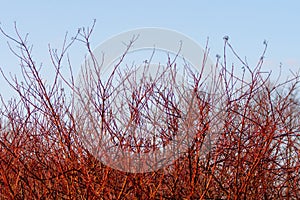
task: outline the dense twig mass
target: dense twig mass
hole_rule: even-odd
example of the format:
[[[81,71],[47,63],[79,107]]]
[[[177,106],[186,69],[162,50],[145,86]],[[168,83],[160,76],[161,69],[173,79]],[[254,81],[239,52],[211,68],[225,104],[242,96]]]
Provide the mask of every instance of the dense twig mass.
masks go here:
[[[88,48],[89,56],[94,57],[89,43],[94,26],[90,29],[80,29],[74,38],[69,41],[66,35],[61,52],[49,50],[56,75],[52,85],[48,85],[43,81],[39,68],[34,60],[26,37],[22,37],[16,28],[17,38],[10,36],[1,28],[2,33],[18,48],[9,47],[19,59],[23,76],[22,82],[15,78],[9,79],[1,69],[3,76],[14,90],[19,94],[19,98],[6,102],[2,101],[0,128],[0,197],[4,199],[223,199],[300,199],[299,154],[299,103],[297,92],[299,78],[298,74],[284,83],[272,83],[268,75],[261,72],[264,59],[265,49],[258,63],[254,68],[250,66],[240,58],[231,45],[228,37],[224,38],[224,57],[218,56],[217,64],[212,69],[212,76],[204,77],[200,74],[190,72],[189,77],[192,81],[184,90],[176,89],[176,62],[169,62],[161,73],[156,74],[151,81],[145,77],[137,84],[133,81],[137,71],[118,71],[122,58],[105,82],[100,79],[101,62],[88,63],[96,69],[93,75],[86,73],[84,79],[91,89],[85,91],[89,104],[100,123],[95,130],[99,130],[92,138],[102,137],[110,143],[133,152],[147,152],[165,145],[184,130],[192,131],[193,137],[189,149],[174,162],[155,171],[146,173],[130,173],[122,172],[104,165],[91,154],[91,150],[82,139],[82,130],[88,131],[83,123],[78,122],[79,116],[74,111],[78,102],[66,95],[63,85],[67,85],[77,97],[85,102],[85,97],[81,95],[82,88],[77,88],[71,72],[71,79],[62,75],[61,71],[63,60],[70,64],[67,52],[74,42],[80,41]],[[229,67],[226,56],[228,50],[240,60],[244,70],[243,76],[237,76],[233,73],[234,67]],[[203,153],[208,137],[214,137],[213,144],[208,148],[209,152]],[[150,130],[155,129],[155,134],[147,136]],[[145,62],[145,70],[150,66],[150,62]],[[209,88],[205,84],[206,80],[210,82]]]

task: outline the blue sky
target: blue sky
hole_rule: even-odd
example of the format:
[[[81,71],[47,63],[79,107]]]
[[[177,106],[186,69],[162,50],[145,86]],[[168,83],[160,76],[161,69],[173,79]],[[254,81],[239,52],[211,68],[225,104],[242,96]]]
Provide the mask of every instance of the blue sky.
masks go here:
[[[29,41],[34,45],[33,54],[38,63],[43,63],[46,75],[52,73],[53,69],[50,64],[48,49],[49,42],[54,48],[59,48],[67,30],[71,37],[79,27],[91,25],[94,18],[97,22],[92,40],[92,46],[95,47],[109,37],[124,31],[142,27],[161,27],[178,31],[192,38],[204,47],[208,36],[212,59],[216,59],[214,55],[223,53],[223,36],[228,34],[231,43],[242,58],[247,57],[250,65],[255,65],[263,49],[263,41],[268,40],[268,50],[266,55],[265,70],[278,71],[281,62],[283,66],[283,72],[290,70],[297,71],[300,67],[300,32],[299,19],[300,1],[257,0],[247,1],[223,1],[219,0],[201,1],[122,1],[60,1],[56,0],[48,1],[1,1],[0,16],[1,27],[13,34],[13,22],[17,22],[21,34],[29,33]],[[0,66],[6,74],[10,73],[19,73],[18,59],[11,54],[6,43],[7,39],[0,35]],[[79,67],[86,53],[84,48],[76,45],[70,52],[75,74],[79,72]],[[11,94],[2,77],[0,77],[0,93],[8,98]]]

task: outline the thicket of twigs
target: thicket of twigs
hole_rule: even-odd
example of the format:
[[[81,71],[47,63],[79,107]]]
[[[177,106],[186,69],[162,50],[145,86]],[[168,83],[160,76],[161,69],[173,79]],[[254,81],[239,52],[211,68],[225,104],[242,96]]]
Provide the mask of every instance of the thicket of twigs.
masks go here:
[[[11,49],[20,61],[23,77],[22,81],[8,77],[1,71],[13,90],[18,93],[19,98],[1,104],[0,139],[0,199],[295,199],[300,198],[300,178],[299,119],[300,113],[297,91],[299,80],[298,74],[294,74],[292,78],[282,83],[272,82],[267,74],[261,72],[265,50],[256,66],[250,67],[237,55],[226,37],[224,39],[224,56],[218,58],[216,64],[212,69],[214,76],[210,77],[211,85],[209,94],[201,92],[204,81],[200,74],[193,74],[190,95],[194,97],[193,106],[193,113],[189,119],[190,129],[194,131],[194,140],[188,151],[172,164],[156,171],[145,173],[132,173],[122,172],[106,166],[93,156],[83,144],[80,134],[81,127],[74,114],[75,103],[65,92],[66,85],[75,93],[79,91],[72,76],[64,77],[61,72],[63,62],[68,61],[67,53],[75,41],[87,46],[88,53],[92,55],[90,44],[92,29],[80,29],[76,36],[69,41],[66,36],[62,51],[50,51],[55,73],[55,79],[51,85],[44,84],[37,62],[33,60],[31,49],[26,37],[22,37],[16,28],[17,37],[13,38],[1,29],[2,34],[10,40]],[[152,101],[151,105],[158,104],[166,114],[161,122],[169,125],[158,136],[162,142],[167,141],[170,136],[178,131],[178,122],[183,111],[174,101],[174,96],[163,84],[165,80],[162,76],[150,84],[146,81],[137,85],[131,85],[132,93],[123,99],[130,113],[124,117],[127,129],[140,126],[140,117],[142,116],[150,121],[157,119],[150,114],[145,117],[145,108],[141,109],[140,102]],[[143,151],[153,148],[151,142],[143,142],[124,136],[128,134],[119,129],[116,124],[111,102],[107,100],[113,96],[114,85],[112,81],[107,84],[96,80],[98,95],[92,103],[101,117],[102,131],[113,136],[125,148],[130,148],[134,140],[136,149],[139,144]],[[233,53],[244,68],[244,76],[234,76],[234,67],[226,62],[227,53]],[[201,148],[206,137],[213,135],[217,136],[209,152],[202,154]],[[214,98],[214,93],[223,94],[218,98]]]

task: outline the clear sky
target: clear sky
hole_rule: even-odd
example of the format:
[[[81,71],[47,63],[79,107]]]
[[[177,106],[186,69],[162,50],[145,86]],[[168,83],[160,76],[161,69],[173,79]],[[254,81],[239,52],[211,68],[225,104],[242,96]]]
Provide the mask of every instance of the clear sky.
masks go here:
[[[212,59],[216,59],[214,55],[223,53],[223,36],[228,35],[232,44],[241,57],[247,57],[250,65],[255,65],[263,49],[263,41],[268,40],[268,50],[266,56],[265,70],[277,71],[281,62],[285,73],[290,69],[296,72],[300,67],[300,28],[299,24],[300,16],[300,1],[295,0],[287,1],[272,0],[232,1],[228,0],[184,1],[164,1],[160,0],[140,1],[135,0],[129,1],[66,1],[59,0],[39,1],[26,0],[28,1],[1,1],[0,8],[0,17],[1,27],[13,34],[13,24],[16,20],[21,34],[29,33],[29,41],[34,45],[33,54],[37,62],[42,63],[47,74],[54,70],[50,65],[48,50],[49,42],[55,49],[60,47],[66,31],[72,36],[79,27],[91,25],[94,18],[98,21],[91,41],[94,48],[107,38],[124,31],[142,27],[161,27],[178,31],[192,38],[204,47],[208,36]],[[0,35],[0,66],[6,74],[10,72],[15,73],[19,72],[18,59],[11,54],[6,43],[7,39]],[[84,48],[73,48],[70,52],[75,74],[79,72],[79,67],[86,53]],[[0,76],[0,93],[5,96],[9,96],[10,92]]]

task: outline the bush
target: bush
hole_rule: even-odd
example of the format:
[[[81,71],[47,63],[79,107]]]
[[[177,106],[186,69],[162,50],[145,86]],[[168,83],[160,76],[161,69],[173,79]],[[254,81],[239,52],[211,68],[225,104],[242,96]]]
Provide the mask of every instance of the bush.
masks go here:
[[[218,57],[215,67],[212,71],[210,93],[200,92],[205,82],[201,74],[191,74],[194,81],[187,95],[194,97],[192,114],[187,124],[194,133],[193,143],[187,152],[172,164],[156,171],[145,173],[129,173],[116,170],[104,165],[93,156],[80,137],[82,126],[77,120],[74,110],[76,106],[72,97],[68,97],[65,91],[66,84],[76,95],[79,91],[71,74],[70,80],[61,74],[63,60],[68,60],[67,53],[70,47],[78,41],[87,47],[89,56],[93,56],[89,42],[94,25],[91,29],[80,29],[70,42],[66,36],[61,53],[50,49],[52,61],[55,71],[55,78],[52,85],[45,84],[38,67],[32,56],[31,49],[26,38],[21,37],[16,27],[17,38],[13,38],[1,29],[2,34],[19,47],[11,50],[20,60],[23,82],[15,78],[9,79],[1,69],[3,76],[14,90],[18,93],[19,97],[8,102],[2,101],[0,132],[0,196],[4,199],[184,199],[278,199],[287,198],[296,199],[300,197],[299,160],[299,101],[297,97],[299,78],[298,74],[284,83],[272,83],[269,74],[262,73],[265,49],[256,67],[252,68],[240,59],[226,37],[224,45],[224,56],[222,60]],[[122,100],[130,105],[130,121],[125,121],[127,128],[137,127],[139,123],[139,115],[142,111],[139,106],[140,97],[150,96],[145,101],[152,101],[161,105],[166,114],[164,123],[170,128],[160,132],[159,141],[167,142],[170,135],[177,134],[179,116],[184,110],[177,105],[171,92],[167,90],[172,79],[167,82],[163,77],[157,77],[159,81],[150,83],[146,80],[139,85],[132,85],[133,91]],[[132,143],[144,151],[153,148],[149,142],[127,137],[117,129],[115,116],[112,112],[111,104],[105,103],[110,97],[113,83],[105,84],[96,76],[94,82],[101,91],[91,105],[98,109],[103,130],[117,138],[117,143],[122,144],[124,148],[132,148]],[[227,51],[232,52],[244,67],[244,76],[237,76],[233,73],[234,67],[228,67],[226,60]],[[202,149],[206,139],[212,135],[215,139],[207,154],[202,154]],[[149,122],[155,122],[155,118],[148,115]],[[169,63],[168,70],[173,68],[175,63]],[[123,78],[115,73],[112,77]],[[154,88],[159,95],[153,96]],[[128,82],[128,77],[121,80]],[[99,104],[107,107],[99,108]],[[92,96],[96,93],[87,93]]]

